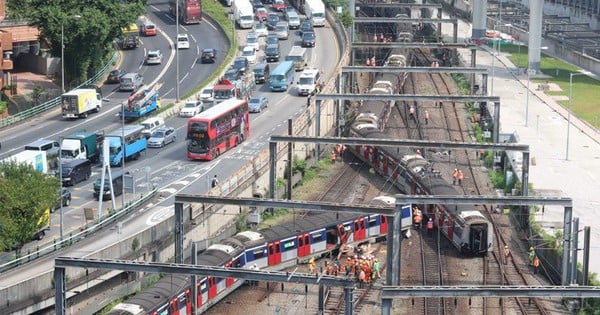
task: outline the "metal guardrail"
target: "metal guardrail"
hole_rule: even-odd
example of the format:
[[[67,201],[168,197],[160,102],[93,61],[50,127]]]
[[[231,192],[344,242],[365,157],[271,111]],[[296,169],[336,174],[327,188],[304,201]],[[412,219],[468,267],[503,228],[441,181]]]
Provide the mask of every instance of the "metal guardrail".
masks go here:
[[[3,128],[32,117],[51,109],[59,105],[61,101],[61,95],[46,102],[31,108],[7,117],[0,120],[0,128]],[[98,81],[106,73],[110,70],[112,66],[116,61],[118,57],[118,53],[116,50],[108,63],[97,73],[91,78],[84,82],[75,88],[83,86],[92,84]]]
[[[30,262],[34,260],[74,244],[85,239],[91,234],[101,230],[107,226],[113,223],[118,219],[129,213],[156,195],[158,189],[155,185],[152,190],[145,195],[142,194],[139,199],[131,201],[125,205],[125,208],[115,211],[110,212],[92,223],[86,224],[79,232],[75,233],[71,232],[68,236],[61,240],[54,239],[54,240],[36,248],[35,250],[28,250],[26,255],[19,257],[12,256],[10,261],[0,265],[0,273]]]

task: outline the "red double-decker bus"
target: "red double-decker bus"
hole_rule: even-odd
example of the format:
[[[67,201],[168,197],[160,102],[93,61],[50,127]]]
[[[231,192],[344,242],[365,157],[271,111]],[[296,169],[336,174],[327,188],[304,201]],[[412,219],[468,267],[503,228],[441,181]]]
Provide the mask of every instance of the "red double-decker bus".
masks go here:
[[[193,160],[212,160],[243,141],[248,138],[250,133],[249,118],[249,110],[247,101],[233,98],[222,102],[199,114],[189,119],[187,126],[187,158]]]

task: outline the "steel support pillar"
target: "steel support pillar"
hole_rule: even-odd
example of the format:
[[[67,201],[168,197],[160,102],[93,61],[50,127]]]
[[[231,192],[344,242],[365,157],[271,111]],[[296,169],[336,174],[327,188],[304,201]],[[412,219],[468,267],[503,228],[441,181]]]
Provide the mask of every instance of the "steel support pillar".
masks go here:
[[[494,118],[493,140],[492,138],[494,144],[499,142],[499,133],[500,113],[500,103],[498,102],[494,102],[494,115],[493,120]]]
[[[522,188],[521,195],[524,196],[528,196],[529,170],[530,153],[525,150],[522,154],[523,161],[522,170],[522,185],[521,190]],[[529,225],[529,206],[521,206],[521,227],[526,230],[528,229]]]
[[[320,137],[320,130],[321,110],[321,100],[315,100],[315,137]],[[316,159],[320,161],[320,153],[321,155],[320,148],[320,144],[316,143]]]
[[[387,216],[387,222],[388,226],[386,238],[387,251],[386,260],[386,266],[393,266],[393,254],[391,255],[395,249],[393,244],[394,236],[398,233],[394,233],[394,228],[389,228],[395,226],[395,221],[394,216]],[[392,304],[393,299],[382,299],[382,315],[390,315]],[[388,268],[389,272],[386,272],[385,279],[385,284],[389,286],[393,284],[393,272],[391,268]]]
[[[438,38],[438,42],[443,42],[442,24],[440,21],[437,25]],[[437,13],[437,18],[441,20],[442,18],[442,10],[438,10]]]
[[[575,217],[573,220],[572,233],[571,251],[572,259],[571,267],[570,284],[574,285],[578,283],[577,274],[577,265],[578,259],[577,255],[578,249],[578,238],[579,222],[579,218]]]
[[[536,70],[536,72],[540,70],[540,62],[542,34],[543,16],[543,0],[530,0],[529,3],[529,26],[528,49],[528,64],[530,69]]]
[[[198,276],[196,275],[192,275],[191,278],[191,295],[192,297],[196,297],[198,296],[197,291],[198,288],[196,284],[198,283]],[[197,255],[198,257],[197,245],[194,241],[192,244],[191,253],[191,264],[193,265],[197,265]],[[198,315],[199,314],[198,307],[198,303],[197,305],[198,299],[196,298],[192,298],[193,312],[194,315]]]
[[[582,263],[583,267],[582,268],[583,278],[582,285],[584,286],[588,286],[589,284],[589,266],[590,238],[590,227],[585,225],[584,230],[584,244],[583,259]]]
[[[487,91],[488,83],[488,77],[489,77],[487,73],[483,73],[485,74],[482,74],[482,80],[480,89],[481,91],[481,95],[488,95],[488,89]]]
[[[561,285],[566,286],[569,282],[569,272],[570,250],[569,252],[571,239],[570,236],[571,236],[572,216],[572,207],[564,207],[564,217],[563,238],[564,238],[562,247],[563,253],[562,262]]]
[[[401,248],[401,240],[402,236],[401,227],[401,222],[402,206],[397,203],[395,208],[393,224],[392,223],[394,233],[393,237],[392,266],[391,264],[392,281],[391,285],[396,286],[400,285],[400,270]]]
[[[342,103],[342,100],[336,100],[335,105],[336,103],[335,110],[335,116],[336,122],[335,127],[335,136],[340,137],[341,137],[341,112],[340,108]],[[341,85],[342,81],[341,78],[342,74],[341,73],[337,75],[337,82],[336,89],[337,93],[343,93],[341,92],[342,88]]]
[[[184,226],[183,222],[184,220],[183,215],[184,217],[183,210],[183,203],[179,203],[175,202],[174,208],[175,216],[174,214],[175,222],[174,230],[175,238],[175,263],[182,264],[184,255],[183,254],[184,230]],[[210,219],[207,217],[207,221]]]
[[[275,142],[270,142],[269,145],[269,198],[271,199],[275,199],[276,179],[276,173],[277,151],[277,143]]]
[[[472,2],[473,8],[471,11],[472,13],[472,29],[471,38],[476,39],[481,38],[485,38],[486,36],[487,0],[478,0]]]
[[[66,272],[64,267],[55,267],[54,270],[55,297],[55,314],[60,315],[66,315]]]
[[[287,159],[288,159],[287,164],[287,199],[290,200],[292,199],[292,168],[293,148],[293,144],[292,142],[288,142]],[[289,136],[293,136],[293,130],[292,119],[288,119],[288,134]],[[296,210],[291,210],[294,211]]]
[[[323,285],[319,285],[318,288],[318,314],[324,314],[324,309],[325,299],[324,294],[325,294]]]
[[[352,315],[353,313],[353,288],[351,287],[345,287],[344,290],[345,307],[344,314],[347,315]]]
[[[458,22],[454,22],[453,25],[453,43],[458,43]]]

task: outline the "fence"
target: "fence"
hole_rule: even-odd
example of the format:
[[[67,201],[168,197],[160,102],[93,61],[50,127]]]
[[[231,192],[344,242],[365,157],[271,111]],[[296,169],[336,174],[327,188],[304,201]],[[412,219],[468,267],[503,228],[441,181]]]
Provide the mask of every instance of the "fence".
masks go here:
[[[49,110],[55,107],[60,105],[61,100],[61,96],[58,96],[44,103],[39,105],[7,117],[0,120],[0,129],[35,116],[39,114]],[[106,65],[97,73],[91,78],[84,82],[75,88],[83,86],[90,85],[96,82],[104,76],[104,74],[108,72],[116,61],[118,57],[118,53],[116,50],[112,57]]]

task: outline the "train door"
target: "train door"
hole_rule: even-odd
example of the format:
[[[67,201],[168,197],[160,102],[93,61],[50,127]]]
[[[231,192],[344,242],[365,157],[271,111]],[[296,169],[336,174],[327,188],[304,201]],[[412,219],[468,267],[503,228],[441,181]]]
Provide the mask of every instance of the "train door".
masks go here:
[[[447,234],[449,239],[452,240],[453,236],[453,232],[454,224],[452,217],[449,216],[446,221],[447,229]]]
[[[384,234],[387,233],[388,225],[388,220],[387,216],[383,215],[379,215],[380,223],[380,234]]]
[[[217,291],[217,287],[216,278],[214,277],[209,277],[207,278],[208,286],[208,298],[209,300],[215,298],[218,292]]]
[[[278,242],[269,243],[268,246],[268,265],[270,266],[275,265],[281,262],[281,252],[280,241],[276,241]]]
[[[302,257],[310,254],[310,233],[306,233],[298,236],[297,235],[298,252],[297,257]]]
[[[226,279],[226,287],[228,287],[234,283],[235,279],[230,277],[229,277],[227,278]],[[227,262],[224,267],[227,268],[229,268],[233,266],[233,262]]]
[[[471,244],[471,251],[473,254],[478,253],[485,253],[487,250],[487,230],[485,225],[474,225],[474,224],[470,226],[469,235],[469,244]]]
[[[358,241],[364,239],[366,234],[366,226],[365,219],[366,218],[362,217],[361,218],[354,220],[354,241]]]

